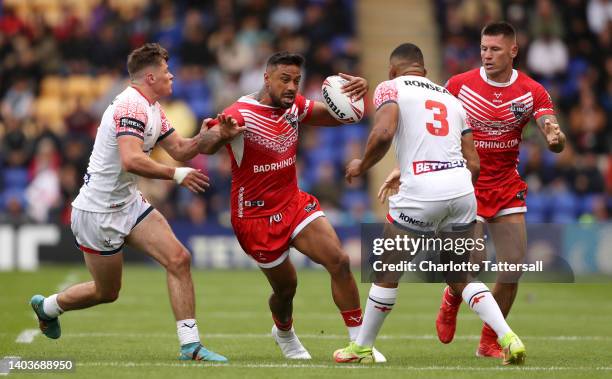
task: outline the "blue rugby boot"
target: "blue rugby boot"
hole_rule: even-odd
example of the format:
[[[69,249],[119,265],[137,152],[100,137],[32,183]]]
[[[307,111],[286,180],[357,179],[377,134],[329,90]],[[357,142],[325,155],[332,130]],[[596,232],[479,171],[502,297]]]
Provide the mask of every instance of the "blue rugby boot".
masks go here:
[[[188,360],[205,361],[223,363],[228,362],[227,358],[221,355],[207,349],[199,342],[182,345],[178,359],[181,360]]]
[[[50,317],[45,314],[43,308],[43,304],[45,297],[38,294],[31,297],[30,304],[38,319],[39,323],[39,327],[42,333],[49,338],[54,339],[58,339],[61,335],[61,330],[59,321],[57,317],[53,318]]]

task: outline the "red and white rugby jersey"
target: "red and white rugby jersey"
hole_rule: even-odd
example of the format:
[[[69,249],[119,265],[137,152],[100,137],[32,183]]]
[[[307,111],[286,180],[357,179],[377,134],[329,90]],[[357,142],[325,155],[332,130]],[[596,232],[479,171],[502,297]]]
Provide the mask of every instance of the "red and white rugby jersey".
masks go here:
[[[158,102],[150,103],[136,88],[128,87],[115,98],[104,112],[101,122],[98,128],[93,149],[84,179],[84,183],[72,205],[76,208],[93,212],[112,212],[122,209],[137,198],[138,194],[136,182],[137,176],[122,169],[117,139],[124,135],[134,136],[143,140],[143,150],[148,156],[156,144],[174,131]]]
[[[461,135],[471,132],[465,120],[466,115],[461,103],[442,86],[436,84],[424,77],[407,75],[380,83],[376,88],[373,101],[377,111],[388,102],[398,103],[399,115],[397,128],[394,138],[397,160],[401,171],[399,193],[389,198],[389,208],[405,208],[414,202],[409,200],[430,201],[438,201],[456,198],[474,192],[471,177],[461,150]]]
[[[554,115],[554,110],[550,96],[542,86],[528,76],[514,69],[508,83],[498,83],[488,80],[484,68],[476,69],[451,77],[445,87],[461,101],[467,113],[474,135],[475,145],[480,158],[481,170],[476,189],[485,188],[500,187],[509,182],[520,178],[517,170],[519,147],[523,127],[527,124],[531,117],[538,118],[544,115]]]
[[[223,111],[236,119],[239,124],[247,127],[246,131],[234,139],[227,147],[232,160],[232,177],[231,200],[232,216],[242,218],[263,217],[279,213],[299,193],[295,163],[298,144],[298,133],[299,123],[307,120],[312,111],[314,102],[305,98],[301,94],[297,94],[293,106],[287,109],[264,105],[260,103],[251,95],[243,97]]]

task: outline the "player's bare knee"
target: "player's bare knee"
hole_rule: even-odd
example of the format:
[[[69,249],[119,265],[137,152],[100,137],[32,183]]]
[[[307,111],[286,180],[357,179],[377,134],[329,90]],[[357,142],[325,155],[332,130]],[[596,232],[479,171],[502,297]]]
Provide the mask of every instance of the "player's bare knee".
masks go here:
[[[120,288],[116,288],[118,289],[112,289],[101,291],[96,294],[97,295],[97,299],[99,303],[111,303],[117,300],[119,296]]]
[[[190,271],[191,260],[191,256],[189,252],[185,248],[181,247],[169,258],[167,263],[166,268],[169,272],[178,274]]]
[[[342,276],[350,274],[350,259],[348,255],[339,249],[339,251],[325,265],[325,267],[331,275],[335,275]]]
[[[277,298],[283,302],[288,302],[292,301],[295,296],[297,287],[297,282],[293,283],[290,283],[286,285],[285,285],[281,288],[276,288],[274,289],[274,293],[277,297]]]

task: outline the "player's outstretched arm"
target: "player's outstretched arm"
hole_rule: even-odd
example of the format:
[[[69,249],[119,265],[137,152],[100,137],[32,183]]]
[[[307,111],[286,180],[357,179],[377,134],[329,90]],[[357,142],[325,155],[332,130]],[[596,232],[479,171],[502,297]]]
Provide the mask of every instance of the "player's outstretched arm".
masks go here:
[[[535,120],[540,131],[545,138],[548,146],[549,150],[553,152],[558,153],[562,152],[564,148],[566,140],[566,136],[560,129],[557,119],[554,115],[544,115]]]
[[[241,125],[231,116],[223,113],[218,115],[216,120],[212,120],[208,123],[202,125],[202,130],[199,137],[198,146],[198,152],[206,154],[214,154],[223,146],[229,143],[237,136],[242,133],[247,129],[245,125]],[[214,126],[210,127],[210,124],[214,121],[218,122]]]
[[[346,179],[350,184],[352,177],[358,177],[381,160],[385,155],[391,146],[397,127],[399,112],[399,108],[396,102],[389,102],[384,104],[376,111],[374,125],[367,142],[366,149],[363,159],[356,159],[350,162],[346,169]]]
[[[480,163],[478,154],[475,147],[472,133],[471,132],[464,133],[461,138],[461,147],[463,156],[466,160],[467,168],[471,172],[473,185],[476,185],[479,176],[480,170]]]
[[[306,123],[309,125],[318,126],[337,126],[344,125],[343,123],[335,119],[329,112],[324,103],[315,100],[311,115]],[[337,74],[348,82],[342,87],[343,93],[357,100],[363,98],[366,94],[369,88],[367,80],[361,77],[353,76],[342,73]]]
[[[184,138],[175,133],[170,134],[159,143],[168,153],[173,159],[183,162],[191,159],[199,153],[212,154],[216,152],[219,148],[233,139],[235,136],[244,131],[245,127],[239,126],[235,120],[230,116],[218,115],[217,119],[208,118],[203,121],[201,127],[199,134],[192,138]],[[214,122],[218,124],[210,128],[209,125]]]
[[[183,186],[195,193],[200,192],[204,192],[209,186],[209,178],[199,171],[186,167],[173,168],[159,163],[152,159],[142,151],[143,141],[137,137],[129,135],[125,135],[117,138],[122,166],[125,171],[144,177],[158,179],[175,180],[178,184]]]

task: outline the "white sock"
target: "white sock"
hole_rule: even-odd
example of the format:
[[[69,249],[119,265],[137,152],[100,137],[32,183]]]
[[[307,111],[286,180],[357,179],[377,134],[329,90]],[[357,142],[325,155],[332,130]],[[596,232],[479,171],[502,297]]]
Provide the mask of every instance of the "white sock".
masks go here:
[[[356,343],[361,346],[372,347],[376,338],[385,319],[394,306],[397,295],[397,288],[384,288],[372,283],[367,302],[363,321],[359,335],[356,340]]]
[[[292,338],[294,334],[294,331],[293,326],[290,330],[286,330],[278,329],[277,327],[277,336],[280,338],[288,339]]]
[[[351,327],[347,327],[350,341],[356,341],[361,329],[361,325],[357,326]]]
[[[480,282],[468,283],[462,293],[462,296],[465,302],[477,313],[479,317],[493,329],[500,338],[512,330],[511,329],[505,320],[499,307],[489,289],[486,285]]]
[[[177,326],[177,332],[180,343],[181,346],[192,343],[200,342],[198,327],[195,319],[186,319],[184,320],[180,320],[176,322]]]
[[[64,312],[59,306],[57,302],[57,294],[55,294],[45,298],[43,302],[43,310],[46,315],[51,318],[55,318],[62,314]]]

